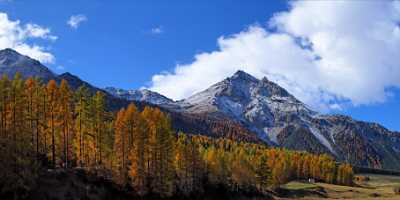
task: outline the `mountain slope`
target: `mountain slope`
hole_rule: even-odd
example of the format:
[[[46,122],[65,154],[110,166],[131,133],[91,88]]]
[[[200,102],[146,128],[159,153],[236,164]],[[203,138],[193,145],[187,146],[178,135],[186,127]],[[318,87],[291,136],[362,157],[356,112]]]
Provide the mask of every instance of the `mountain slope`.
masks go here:
[[[93,94],[98,91],[101,91],[101,89],[95,87],[85,81],[82,80],[78,77],[68,72],[61,74],[56,77],[57,80],[63,80],[63,79],[67,81],[71,89],[75,90],[79,88],[80,86],[84,86],[88,88],[89,93]]]
[[[214,116],[221,119],[226,118],[239,123],[254,133],[261,139],[272,145],[298,150],[303,150],[316,153],[327,153],[342,161],[348,161],[355,165],[365,166],[377,168],[400,169],[400,134],[392,132],[377,124],[358,121],[346,116],[336,115],[323,115],[311,110],[304,104],[278,85],[265,78],[259,80],[242,71],[238,71],[233,76],[213,85],[209,88],[177,103],[180,107],[175,111],[191,114]]]
[[[310,116],[316,114],[285,90],[274,83],[269,81],[265,77],[263,80],[259,80],[242,71],[238,71],[233,76],[213,85],[205,91],[196,94],[186,99],[181,103],[183,112],[196,113],[205,113],[229,117],[248,125],[249,128],[254,131],[262,138],[270,142],[277,142],[272,138],[268,139],[266,133],[266,128],[273,127],[273,124],[287,121],[289,117],[295,117]]]
[[[128,98],[157,105],[174,114],[175,125],[185,120],[184,126],[177,126],[178,129],[192,132],[204,133],[203,129],[218,135],[220,128],[213,130],[211,123],[203,123],[212,121],[217,122],[227,122],[224,127],[235,125],[236,138],[245,138],[249,141],[257,141],[255,137],[273,146],[316,153],[324,153],[332,155],[340,161],[350,162],[354,165],[376,168],[396,169],[400,171],[400,133],[392,132],[377,124],[358,121],[346,116],[338,115],[323,115],[310,109],[283,88],[264,77],[261,81],[242,71],[238,71],[232,76],[227,78],[222,81],[211,86],[207,89],[181,101],[174,102],[159,94],[151,91],[151,98],[137,98],[136,94],[142,91],[132,91],[128,92],[114,88],[114,95],[123,98]],[[246,130],[246,133],[241,136],[237,130]],[[206,117],[208,120],[199,120]],[[115,91],[121,92],[116,95]]]
[[[90,95],[94,95],[97,93],[95,92],[100,92],[104,94],[105,96],[106,105],[108,109],[114,111],[126,106],[130,103],[130,100],[125,99],[116,97],[110,94],[106,91],[102,89],[96,87],[87,82],[80,79],[79,77],[72,74],[68,72],[67,72],[57,76],[55,79],[58,83],[59,82],[63,79],[67,81],[69,85],[72,90],[77,90],[79,87],[84,86],[87,88]]]
[[[24,56],[11,49],[6,49],[4,50],[0,50],[0,58],[1,64],[0,74],[5,74],[12,78],[16,72],[21,73],[23,78],[34,76],[42,79],[44,83],[51,79],[55,79],[58,83],[63,79],[67,81],[71,89],[75,90],[81,86],[87,87],[90,94],[93,95],[98,91],[103,92],[105,95],[107,109],[111,111],[115,111],[127,106],[130,103],[134,103],[139,109],[143,109],[146,106],[154,106],[158,107],[170,115],[174,129],[178,131],[182,131],[187,133],[202,134],[214,137],[223,137],[252,142],[260,142],[260,140],[253,134],[238,123],[228,119],[219,119],[210,117],[206,115],[199,115],[187,114],[173,111],[179,107],[175,102],[157,93],[147,90],[140,90],[133,92],[134,98],[126,98],[129,96],[118,96],[118,90],[110,88],[103,90],[94,86],[89,83],[82,80],[79,77],[67,72],[60,75],[56,75],[50,70],[39,62],[26,56]]]
[[[109,94],[105,91],[90,84],[82,80],[78,77],[67,72],[60,75],[55,74],[49,69],[38,61],[27,56],[23,55],[12,49],[7,48],[7,49],[0,50],[0,75],[6,75],[10,78],[13,78],[17,72],[20,73],[23,79],[30,77],[36,77],[42,80],[43,83],[46,83],[50,80],[54,80],[60,83],[62,79],[67,80],[72,90],[76,90],[78,88],[83,85],[87,87],[90,94],[92,95],[99,91],[103,92],[106,96],[106,103],[107,107],[111,110],[116,110],[128,105],[130,101],[125,99],[117,98]]]
[[[254,142],[259,142],[263,141],[273,145],[290,149],[307,151],[315,153],[326,153],[335,157],[340,161],[347,161],[355,165],[378,168],[395,169],[400,170],[400,133],[390,131],[375,123],[369,123],[355,120],[349,117],[340,115],[322,115],[309,109],[306,105],[278,85],[265,78],[259,80],[242,71],[238,71],[233,76],[213,85],[209,88],[186,99],[176,102],[160,94],[147,90],[136,90],[128,91],[112,88],[100,89],[69,73],[56,75],[38,61],[22,55],[11,49],[0,50],[0,73],[13,77],[16,72],[20,72],[23,78],[31,76],[40,77],[44,82],[54,78],[58,82],[63,79],[68,81],[72,89],[76,89],[82,85],[88,87],[91,94],[100,91],[105,93],[108,109],[114,111],[126,106],[133,101],[140,109],[147,105],[159,107],[170,115],[175,130],[196,134],[203,134],[215,137],[224,137],[239,140]]]
[[[134,101],[142,101],[150,103],[155,105],[159,105],[163,104],[164,105],[168,104],[172,104],[175,102],[174,101],[160,94],[146,89],[132,90],[126,90],[120,89],[113,87],[107,87],[103,89],[116,97],[117,97]]]
[[[8,48],[0,51],[0,74],[6,75],[10,78],[13,78],[18,71],[21,74],[23,78],[31,77],[38,77],[42,79],[42,80],[46,82],[51,79],[55,79],[56,75],[38,61],[30,58],[26,56],[20,54],[14,50]]]

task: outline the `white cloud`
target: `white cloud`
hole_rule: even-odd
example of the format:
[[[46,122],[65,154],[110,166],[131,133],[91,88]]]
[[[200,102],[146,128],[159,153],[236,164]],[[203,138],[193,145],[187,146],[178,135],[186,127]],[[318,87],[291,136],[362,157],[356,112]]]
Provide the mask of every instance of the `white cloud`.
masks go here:
[[[239,68],[259,78],[266,76],[271,80],[276,82],[300,99],[316,109],[322,110],[342,108],[341,104],[350,102],[354,105],[384,102],[389,95],[388,87],[400,87],[400,1],[295,1],[290,3],[289,11],[277,13],[269,20],[268,27],[252,26],[242,32],[226,37],[219,37],[218,42],[218,50],[212,52],[195,55],[195,59],[192,63],[176,66],[173,72],[166,72],[152,76],[151,89],[174,99],[184,98],[202,90],[232,74]]]
[[[49,28],[44,28],[36,24],[27,24],[25,27],[26,35],[29,37],[33,37],[40,38],[44,39],[57,40],[57,36],[51,35],[50,32],[51,32]]]
[[[35,44],[29,44],[28,40],[37,39],[42,39],[47,40],[54,41],[58,38],[56,36],[52,35],[50,29],[42,27],[36,24],[29,23],[22,26],[19,20],[13,21],[9,19],[7,14],[0,12],[0,49],[8,48],[12,48],[16,50],[22,54],[27,55],[42,62],[47,63],[53,63],[55,59],[53,55],[47,51],[46,51],[45,47]]]
[[[155,27],[150,30],[151,33],[154,34],[160,34],[164,32],[163,28],[160,26],[156,27]]]
[[[67,22],[67,23],[71,28],[76,29],[78,28],[81,23],[87,21],[87,17],[84,15],[80,14],[78,15],[72,15]]]

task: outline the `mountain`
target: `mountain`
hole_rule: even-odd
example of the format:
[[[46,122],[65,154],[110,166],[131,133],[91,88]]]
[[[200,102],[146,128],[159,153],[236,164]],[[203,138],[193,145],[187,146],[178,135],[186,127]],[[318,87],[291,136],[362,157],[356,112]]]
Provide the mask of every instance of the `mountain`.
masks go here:
[[[8,48],[6,49],[0,50],[0,74],[6,75],[10,78],[13,78],[17,72],[21,74],[22,78],[35,77],[39,78],[45,83],[52,79],[53,79],[59,82],[63,79],[67,80],[71,88],[75,90],[81,85],[85,85],[89,90],[89,92],[93,93],[99,89],[82,80],[78,77],[71,74],[67,72],[60,75],[55,74],[49,69],[38,61],[27,56],[23,55],[12,49]]]
[[[288,117],[295,117],[312,116],[316,114],[284,89],[266,79],[259,80],[242,71],[238,71],[233,76],[213,85],[209,88],[182,101],[182,107],[184,112],[195,113],[207,113],[213,115],[227,116],[245,124],[254,131],[262,138],[268,141],[268,136],[274,131],[266,131],[266,128],[273,127],[274,122],[275,123],[288,121]],[[269,138],[275,141],[274,138]],[[270,134],[265,134],[267,132]]]
[[[107,87],[103,89],[113,95],[117,97],[122,98],[129,100],[136,101],[142,101],[150,103],[156,105],[164,105],[172,104],[176,103],[172,100],[160,94],[146,89],[132,90],[128,90],[120,89],[113,87]]]
[[[200,134],[215,137],[221,137],[250,142],[263,143],[257,136],[237,122],[230,119],[217,117],[208,115],[208,114],[181,112],[183,108],[181,102],[176,102],[158,93],[146,89],[134,90],[125,90],[112,87],[106,87],[104,90],[118,99],[126,99],[134,102],[139,108],[143,108],[145,106],[156,106],[168,113],[172,120],[172,123],[175,130],[193,134]]]
[[[98,88],[72,74],[67,72],[59,75],[55,74],[45,66],[38,61],[23,55],[11,49],[0,50],[0,57],[2,62],[0,74],[5,74],[12,78],[17,72],[21,73],[23,78],[31,77],[32,76],[40,78],[45,83],[49,80],[53,79],[60,83],[62,79],[66,80],[69,84],[72,90],[75,90],[81,86],[87,87],[90,94],[93,95],[98,91],[103,92],[105,95],[107,109],[111,111],[115,111],[127,106],[130,103],[134,103],[139,109],[143,109],[146,106],[154,106],[158,107],[169,114],[172,120],[173,127],[178,131],[182,131],[187,133],[202,134],[214,137],[223,137],[252,142],[260,142],[260,140],[253,134],[239,124],[230,120],[223,120],[202,115],[196,115],[174,112],[173,110],[178,108],[176,103],[169,99],[157,93],[147,90],[139,90],[132,92],[133,97],[128,99],[128,95],[120,96],[117,94],[123,94],[122,90],[108,88],[105,90]]]
[[[130,103],[130,101],[122,98],[115,97],[104,90],[96,87],[87,82],[80,79],[79,77],[72,74],[68,72],[67,72],[57,76],[55,79],[58,83],[59,82],[63,79],[67,81],[69,85],[72,90],[77,90],[80,86],[84,86],[87,88],[90,95],[94,95],[97,93],[95,92],[100,92],[104,94],[105,95],[105,99],[106,107],[110,110],[114,111],[126,106]]]
[[[248,139],[251,132],[259,139],[271,145],[296,150],[329,154],[341,161],[346,161],[355,165],[375,168],[400,169],[400,133],[390,131],[376,123],[371,123],[354,120],[350,117],[341,115],[324,115],[312,110],[280,86],[266,78],[260,80],[242,71],[238,71],[233,76],[229,77],[205,90],[178,102],[169,101],[154,101],[154,99],[136,98],[134,100],[148,101],[174,113],[189,116],[202,116],[215,121],[226,121],[249,132],[245,134]],[[152,91],[154,97],[165,97]],[[141,91],[131,91],[130,94],[137,94]],[[202,125],[208,127],[207,123]],[[124,98],[124,94],[119,97]]]
[[[261,139],[272,145],[297,150],[302,150],[317,153],[327,153],[342,161],[348,161],[355,165],[366,166],[376,168],[400,169],[400,133],[392,132],[377,124],[359,121],[346,116],[338,115],[323,115],[310,109],[283,88],[265,78],[259,80],[242,71],[238,71],[233,76],[213,85],[207,89],[179,102],[181,108],[177,111],[193,114],[200,114],[230,119],[241,124],[249,130],[255,133]]]
[[[178,131],[195,134],[202,134],[214,137],[223,137],[243,141],[265,143],[274,146],[317,153],[326,153],[332,155],[340,161],[346,161],[359,166],[400,170],[400,133],[388,130],[379,124],[359,121],[343,115],[324,115],[312,110],[280,86],[266,78],[259,80],[245,72],[240,71],[203,91],[181,101],[174,101],[160,94],[147,90],[125,90],[113,88],[100,89],[82,80],[78,77],[69,73],[57,75],[39,62],[10,49],[0,50],[0,73],[13,77],[17,71],[24,77],[34,76],[46,81],[52,79],[59,81],[63,79],[68,81],[72,89],[76,89],[84,84],[92,95],[101,90],[106,96],[106,102],[109,110],[114,111],[126,106],[133,101],[141,110],[145,106],[156,106],[169,114],[174,128]]]
[[[0,74],[6,75],[10,78],[13,78],[18,71],[24,79],[31,76],[40,78],[46,82],[49,80],[53,79],[57,76],[38,61],[27,56],[22,55],[12,49],[8,48],[0,51]]]
[[[79,88],[80,86],[84,86],[88,88],[89,93],[93,94],[98,91],[100,91],[102,90],[93,86],[87,82],[82,80],[78,77],[68,72],[65,73],[61,74],[56,77],[56,80],[66,80],[71,88],[71,89],[75,90]]]
[[[82,80],[78,77],[68,72],[58,75],[54,73],[48,68],[42,64],[38,61],[27,56],[21,54],[13,49],[8,48],[6,49],[0,50],[0,75],[6,75],[10,78],[13,78],[18,71],[24,79],[30,77],[36,77],[40,79],[45,83],[52,79],[60,83],[62,79],[67,80],[72,90],[76,90],[81,86],[86,86],[90,94],[92,95],[99,91],[104,93],[106,97],[106,103],[107,107],[111,110],[116,110],[129,104],[130,101],[120,98],[115,97],[109,94],[105,91],[90,84]]]

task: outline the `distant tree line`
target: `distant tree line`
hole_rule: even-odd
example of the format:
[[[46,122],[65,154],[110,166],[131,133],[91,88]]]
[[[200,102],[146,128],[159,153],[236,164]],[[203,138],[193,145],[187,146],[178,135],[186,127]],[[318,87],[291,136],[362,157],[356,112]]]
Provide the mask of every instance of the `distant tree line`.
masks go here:
[[[281,149],[269,148],[264,145],[223,139],[215,139],[199,135],[177,134],[172,128],[169,116],[157,108],[146,107],[140,112],[133,103],[116,113],[106,111],[104,95],[100,91],[91,96],[87,88],[81,87],[75,91],[70,90],[67,81],[63,80],[58,84],[54,79],[45,84],[34,78],[22,79],[18,74],[11,80],[4,76],[0,81],[0,193],[16,193],[21,190],[33,189],[40,170],[59,168],[80,168],[108,177],[122,188],[131,188],[138,195],[156,194],[162,197],[168,197],[177,194],[189,195],[204,191],[205,186],[210,185],[220,186],[232,191],[254,191],[263,192],[277,187],[292,180],[312,178],[324,182],[351,186],[353,178],[353,170],[349,164],[337,164],[329,155],[318,155]]]

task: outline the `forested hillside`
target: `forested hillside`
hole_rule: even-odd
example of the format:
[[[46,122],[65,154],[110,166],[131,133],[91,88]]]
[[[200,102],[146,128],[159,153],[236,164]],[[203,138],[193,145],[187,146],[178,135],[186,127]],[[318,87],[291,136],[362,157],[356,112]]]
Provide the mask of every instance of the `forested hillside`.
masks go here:
[[[92,96],[84,86],[75,91],[71,90],[67,81],[62,80],[59,86],[54,79],[45,84],[34,78],[23,79],[18,74],[11,80],[4,76],[0,82],[0,198],[27,198],[37,188],[40,175],[56,170],[81,169],[116,184],[121,192],[136,196],[153,196],[164,198],[174,196],[189,197],[195,194],[203,194],[208,187],[222,188],[231,192],[246,192],[264,194],[291,180],[313,178],[319,181],[347,185],[352,185],[353,170],[349,164],[337,164],[329,155],[317,155],[301,152],[270,148],[262,144],[235,141],[224,138],[215,139],[203,136],[178,133],[173,130],[169,116],[157,108],[149,107],[139,110],[133,103],[116,113],[106,110],[104,94],[99,92]]]

